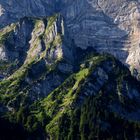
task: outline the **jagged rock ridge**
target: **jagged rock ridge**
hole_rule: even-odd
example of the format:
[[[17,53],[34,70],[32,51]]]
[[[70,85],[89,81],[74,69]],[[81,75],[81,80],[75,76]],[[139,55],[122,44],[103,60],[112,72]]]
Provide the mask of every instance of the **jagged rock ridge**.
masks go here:
[[[27,131],[27,137],[25,139],[65,139],[71,140],[78,139],[106,139],[140,139],[140,129],[139,120],[140,112],[140,83],[132,76],[130,72],[124,65],[128,56],[128,51],[132,47],[132,51],[129,55],[136,55],[132,60],[136,59],[136,63],[131,67],[138,68],[138,58],[135,53],[139,54],[137,49],[139,42],[139,1],[134,1],[120,0],[112,2],[111,0],[97,0],[99,1],[80,0],[70,1],[72,0],[61,1],[57,0],[52,2],[40,0],[36,1],[24,1],[15,5],[15,1],[7,1],[1,1],[1,15],[0,19],[1,23],[0,38],[0,74],[1,78],[0,85],[0,121],[4,121],[6,129],[14,123],[19,124],[23,127],[20,131]],[[108,54],[101,54],[98,52],[109,52],[117,57],[115,58]],[[115,59],[117,58],[121,60],[123,64]],[[138,76],[136,70],[134,75]],[[2,137],[6,137],[3,132]],[[17,17],[13,16],[16,12]],[[3,125],[0,127],[3,131]],[[15,128],[9,127],[13,130]]]
[[[60,0],[52,1],[54,2],[41,0],[35,1],[34,0],[28,1],[26,0],[22,1],[22,5],[19,1],[16,5],[16,1],[3,1],[1,0],[0,5],[1,3],[1,18],[0,16],[1,27],[8,23],[10,23],[19,19],[26,16],[29,17],[42,17],[46,16],[51,15],[57,12],[60,12],[64,18],[71,39],[74,39],[76,46],[80,47],[84,49],[90,46],[94,47],[96,49],[101,52],[107,52],[112,54],[115,56],[125,64],[133,71],[135,68],[138,72],[140,67],[139,64],[139,56],[140,48],[139,50],[140,38],[140,2],[135,0],[93,0],[92,1],[88,0],[76,0],[74,1],[70,0],[64,1]]]

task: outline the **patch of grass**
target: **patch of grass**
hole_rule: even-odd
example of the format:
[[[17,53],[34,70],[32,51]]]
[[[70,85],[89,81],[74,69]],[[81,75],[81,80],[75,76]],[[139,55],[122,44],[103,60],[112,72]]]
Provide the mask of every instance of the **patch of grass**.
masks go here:
[[[0,44],[3,44],[10,36],[10,35],[15,29],[17,25],[16,24],[12,24],[8,26],[7,26],[4,28],[0,30]]]

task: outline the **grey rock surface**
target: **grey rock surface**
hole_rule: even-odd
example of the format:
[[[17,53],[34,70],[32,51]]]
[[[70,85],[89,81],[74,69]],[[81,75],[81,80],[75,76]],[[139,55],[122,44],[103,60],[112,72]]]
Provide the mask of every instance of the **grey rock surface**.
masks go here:
[[[60,12],[64,18],[65,23],[71,39],[74,39],[76,46],[80,47],[83,49],[87,48],[88,46],[92,46],[100,52],[105,52],[113,54],[115,56],[125,64],[133,70],[133,68],[139,70],[140,66],[139,62],[140,48],[140,0],[73,0],[57,0],[53,1],[45,0],[29,0],[31,1],[25,0],[21,1],[11,0],[0,0],[0,26],[2,27],[8,24],[16,21],[24,17],[44,17],[55,13]],[[4,58],[4,53],[2,53],[2,54]]]

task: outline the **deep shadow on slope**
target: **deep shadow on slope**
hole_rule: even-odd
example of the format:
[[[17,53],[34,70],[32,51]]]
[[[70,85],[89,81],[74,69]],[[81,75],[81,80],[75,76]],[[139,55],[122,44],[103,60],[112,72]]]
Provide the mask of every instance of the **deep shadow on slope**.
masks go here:
[[[12,123],[7,120],[0,118],[0,140],[30,140],[43,139],[41,140],[45,139],[43,135],[43,131],[41,129],[36,131],[37,132],[31,133],[26,131],[23,127],[23,126],[18,123],[19,124],[15,123]]]
[[[16,140],[20,139],[21,140],[25,140],[27,135],[27,131],[26,133],[23,128],[22,127],[22,126],[15,124],[9,122],[8,120],[0,119],[0,140],[10,140],[8,139],[12,140]]]

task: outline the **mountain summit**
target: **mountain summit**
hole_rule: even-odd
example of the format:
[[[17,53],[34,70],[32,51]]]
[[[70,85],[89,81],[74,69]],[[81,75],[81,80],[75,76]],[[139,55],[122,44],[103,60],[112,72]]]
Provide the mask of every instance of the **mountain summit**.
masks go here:
[[[65,20],[66,27],[68,31],[70,38],[74,40],[76,45],[81,48],[84,49],[91,46],[100,52],[107,52],[112,54],[129,67],[132,72],[135,71],[139,72],[140,65],[139,64],[139,58],[140,48],[139,50],[140,38],[140,2],[137,0],[95,0],[68,0],[64,1],[60,0],[51,1],[47,0],[39,0],[37,1],[33,0],[27,1],[29,0],[18,1],[14,0],[10,1],[11,0],[4,0],[6,1],[1,0],[0,5],[0,11],[1,15],[0,19],[1,27],[3,27],[8,24],[15,22],[24,17],[34,17],[38,18],[47,17],[52,15],[56,13],[60,13]],[[136,76],[138,77],[138,73]]]
[[[140,140],[140,92],[139,71],[140,65],[139,61],[140,49],[140,1],[136,0],[56,0],[52,1],[48,0],[0,0],[0,124],[0,139],[5,140],[9,139],[20,140],[104,140]]]

